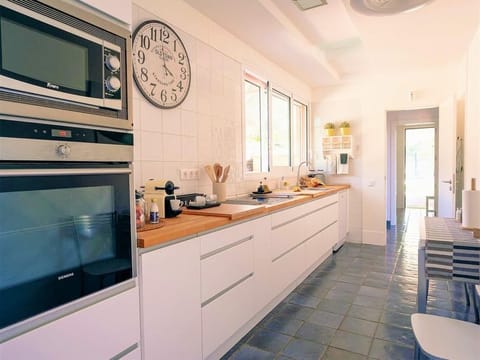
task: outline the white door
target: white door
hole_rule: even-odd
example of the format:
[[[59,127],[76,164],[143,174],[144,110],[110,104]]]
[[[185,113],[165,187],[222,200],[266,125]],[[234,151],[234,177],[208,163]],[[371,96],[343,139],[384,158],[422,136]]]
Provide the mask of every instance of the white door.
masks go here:
[[[437,217],[447,217],[451,218],[455,216],[455,189],[454,185],[456,138],[456,108],[454,98],[450,98],[439,106],[439,123],[438,146],[438,182],[437,186],[438,192]]]

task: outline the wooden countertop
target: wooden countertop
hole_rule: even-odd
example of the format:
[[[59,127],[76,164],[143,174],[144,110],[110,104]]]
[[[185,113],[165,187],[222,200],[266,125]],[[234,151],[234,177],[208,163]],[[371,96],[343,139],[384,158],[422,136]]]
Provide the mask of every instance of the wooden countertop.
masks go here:
[[[183,237],[191,236],[239,221],[265,214],[271,212],[308,202],[321,197],[331,195],[341,190],[350,188],[350,185],[330,185],[326,191],[315,191],[299,193],[289,192],[294,196],[290,199],[285,201],[268,205],[245,205],[229,204],[223,207],[225,211],[222,211],[222,206],[228,204],[223,204],[216,208],[205,209],[208,210],[216,209],[217,215],[210,213],[201,215],[202,210],[197,210],[193,212],[186,211],[174,218],[162,219],[160,225],[145,228],[137,233],[137,247],[142,248],[146,248],[167,243]],[[277,193],[287,193],[282,190]]]

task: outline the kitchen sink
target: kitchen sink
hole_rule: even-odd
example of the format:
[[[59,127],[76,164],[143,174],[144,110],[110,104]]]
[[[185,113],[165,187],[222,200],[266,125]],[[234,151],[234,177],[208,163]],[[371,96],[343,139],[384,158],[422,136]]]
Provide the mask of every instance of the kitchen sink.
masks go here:
[[[270,205],[290,200],[295,196],[289,195],[279,195],[277,196],[270,194],[264,196],[262,195],[256,195],[252,196],[250,195],[242,196],[224,201],[225,204],[230,204],[251,205]]]

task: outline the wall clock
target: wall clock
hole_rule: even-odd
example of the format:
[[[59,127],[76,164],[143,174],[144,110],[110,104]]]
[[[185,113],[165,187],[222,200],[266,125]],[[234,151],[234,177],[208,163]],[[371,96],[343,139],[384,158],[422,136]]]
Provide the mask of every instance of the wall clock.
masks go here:
[[[191,80],[191,71],[189,59],[185,46],[175,31],[169,26],[159,21],[153,20],[149,20],[139,25],[136,29],[133,35],[132,51],[133,55],[133,69],[134,79],[139,89],[146,99],[156,106],[165,109],[169,109],[179,106],[185,99],[189,91]]]

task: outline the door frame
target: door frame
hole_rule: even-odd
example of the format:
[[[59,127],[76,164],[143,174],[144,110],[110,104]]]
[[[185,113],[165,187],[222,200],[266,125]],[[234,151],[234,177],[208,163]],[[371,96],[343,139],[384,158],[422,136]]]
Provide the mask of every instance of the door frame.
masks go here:
[[[438,140],[438,121],[430,123],[408,125],[410,124],[402,124],[397,127],[397,134],[397,188],[397,208],[406,208],[406,199],[405,182],[406,178],[405,174],[406,156],[406,130],[415,129],[434,129],[434,147],[435,145],[434,154],[434,196],[436,200],[438,197],[438,158],[439,160],[438,153],[439,149]],[[435,213],[437,210],[438,202],[435,200]],[[399,206],[399,202],[402,206]]]
[[[387,192],[386,197],[386,213],[387,227],[396,226],[398,182],[398,129],[404,127],[412,127],[416,126],[425,127],[435,127],[436,146],[435,151],[436,155],[435,166],[435,197],[438,198],[438,139],[439,117],[439,107],[430,107],[428,108],[416,109],[394,110],[386,112],[387,130],[387,169],[386,188]]]

